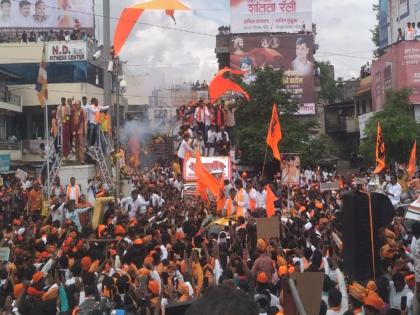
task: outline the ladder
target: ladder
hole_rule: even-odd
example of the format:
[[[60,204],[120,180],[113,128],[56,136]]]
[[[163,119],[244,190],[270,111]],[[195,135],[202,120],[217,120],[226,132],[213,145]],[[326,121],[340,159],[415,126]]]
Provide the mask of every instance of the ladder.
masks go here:
[[[101,144],[101,139],[104,139],[105,145],[109,151],[110,149],[109,144],[106,140],[105,136],[101,130],[99,130],[99,141],[95,145],[88,148],[87,152],[98,164],[100,171],[102,179],[106,187],[109,191],[113,191],[114,187],[114,182],[103,151]]]
[[[46,155],[45,160],[43,164],[42,169],[47,168],[47,163],[51,162],[51,157],[53,157],[53,161],[49,168],[49,173],[44,184],[42,189],[43,193],[49,196],[51,191],[51,188],[53,184],[55,179],[58,175],[62,162],[62,158],[63,158],[61,150],[61,145],[60,136],[58,136],[58,146],[59,148],[57,153],[55,150],[54,143],[55,139],[52,141],[48,141],[47,146],[47,150],[48,154]]]

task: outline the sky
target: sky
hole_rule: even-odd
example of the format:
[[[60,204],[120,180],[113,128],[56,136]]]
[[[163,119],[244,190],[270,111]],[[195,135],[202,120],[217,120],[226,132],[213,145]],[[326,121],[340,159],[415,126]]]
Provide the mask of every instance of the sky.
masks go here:
[[[143,90],[145,97],[153,87],[169,86],[176,83],[189,82],[200,80],[209,81],[217,70],[217,60],[214,52],[215,44],[215,35],[218,31],[218,26],[230,24],[229,0],[183,0],[181,1],[193,10],[188,12],[180,11],[175,12],[176,23],[161,11],[145,11],[141,17],[140,22],[135,27],[120,54],[121,59],[127,62],[124,73],[129,80],[129,90],[135,88],[140,97]],[[340,77],[345,78],[357,77],[361,66],[371,60],[373,48],[370,30],[376,22],[372,6],[378,0],[366,0],[362,1],[348,0],[333,1],[329,0],[313,0],[313,23],[317,23],[317,32],[316,41],[319,45],[319,50],[315,56],[316,60],[329,60],[335,67],[336,78]],[[140,0],[111,0],[111,33],[113,34],[118,17],[124,7],[144,1]],[[102,38],[102,17],[96,16],[97,34]],[[102,10],[100,1],[96,1],[95,11],[99,16]],[[165,29],[140,23],[150,23],[156,25],[184,30]]]

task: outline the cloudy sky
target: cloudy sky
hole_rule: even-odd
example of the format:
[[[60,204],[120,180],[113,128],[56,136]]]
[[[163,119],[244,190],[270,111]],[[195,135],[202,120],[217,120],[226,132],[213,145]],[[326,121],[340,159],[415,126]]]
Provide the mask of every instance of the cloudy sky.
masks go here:
[[[126,74],[137,88],[143,84],[147,90],[152,86],[170,85],[174,82],[205,80],[209,81],[212,76],[217,70],[217,61],[214,54],[215,38],[219,25],[230,25],[229,0],[182,0],[193,11],[187,12],[176,11],[175,15],[177,22],[176,24],[161,11],[146,11],[142,16],[139,22],[179,29],[181,30],[166,29],[138,23],[129,38],[120,55],[123,60],[127,60]],[[373,48],[370,31],[375,23],[375,16],[372,10],[372,4],[378,2],[373,0],[358,1],[350,0],[333,1],[329,0],[313,0],[313,22],[317,24],[317,34],[316,41],[320,46],[315,58],[319,60],[330,60],[335,67],[336,77],[350,78],[358,76],[360,66],[370,60]],[[111,0],[112,33],[118,17],[123,7],[136,3],[143,2],[142,0]],[[96,17],[97,32],[101,38],[102,26],[101,17]],[[100,14],[102,7],[97,0],[96,14]]]

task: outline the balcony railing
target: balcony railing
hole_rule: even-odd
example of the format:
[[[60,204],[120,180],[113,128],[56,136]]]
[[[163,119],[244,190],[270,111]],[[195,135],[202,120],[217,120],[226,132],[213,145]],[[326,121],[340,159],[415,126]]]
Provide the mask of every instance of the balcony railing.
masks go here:
[[[0,102],[8,103],[11,104],[19,106],[21,105],[21,97],[13,94],[7,89],[0,89]]]
[[[0,150],[21,150],[22,148],[22,142],[20,141],[14,141],[4,140],[0,140]]]

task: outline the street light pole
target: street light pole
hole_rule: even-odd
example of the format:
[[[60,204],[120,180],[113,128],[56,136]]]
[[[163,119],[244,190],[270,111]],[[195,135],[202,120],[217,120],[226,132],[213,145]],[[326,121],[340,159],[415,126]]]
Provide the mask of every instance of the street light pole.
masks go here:
[[[104,60],[103,73],[103,87],[104,95],[103,104],[106,106],[110,106],[112,101],[112,96],[111,98],[112,90],[112,86],[111,82],[112,78],[112,73],[108,69],[108,62],[112,61],[111,54],[110,25],[110,0],[103,0],[103,56]]]
[[[115,80],[114,82],[116,90],[116,111],[115,109],[116,115],[116,134],[117,148],[119,148],[120,144],[120,133],[119,135],[120,127],[120,80],[119,76],[120,76],[122,72],[120,59],[117,57],[115,61],[116,62],[115,67],[116,70],[114,76]],[[119,163],[116,163],[116,187],[115,191],[117,198],[120,197],[120,170]]]

